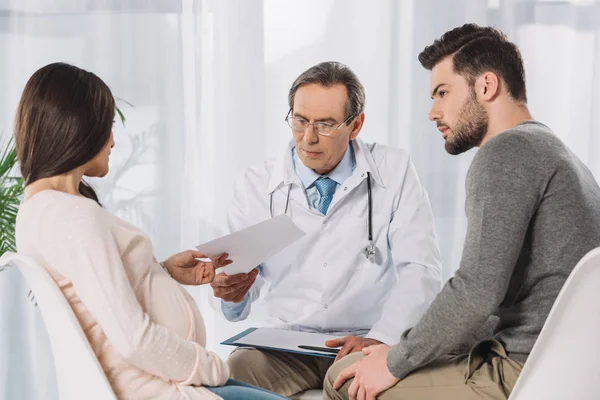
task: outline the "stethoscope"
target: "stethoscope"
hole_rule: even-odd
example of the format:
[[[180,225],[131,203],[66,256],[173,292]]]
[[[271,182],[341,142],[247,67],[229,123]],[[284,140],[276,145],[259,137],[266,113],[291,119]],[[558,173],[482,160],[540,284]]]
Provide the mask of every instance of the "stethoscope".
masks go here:
[[[373,260],[376,255],[376,248],[374,244],[373,238],[372,227],[372,200],[371,183],[371,179],[370,172],[367,172],[367,183],[368,205],[368,244],[365,249],[365,255],[368,260]],[[287,214],[289,206],[290,195],[291,189],[291,184],[288,184],[287,196],[285,205],[284,214]],[[269,206],[271,219],[274,217],[273,205],[273,192],[270,193],[270,204]]]

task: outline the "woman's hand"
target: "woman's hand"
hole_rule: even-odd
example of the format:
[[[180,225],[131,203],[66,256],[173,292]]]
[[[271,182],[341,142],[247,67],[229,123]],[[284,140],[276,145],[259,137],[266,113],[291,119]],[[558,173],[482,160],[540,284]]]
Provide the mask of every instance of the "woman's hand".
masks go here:
[[[225,253],[218,257],[212,257],[212,262],[207,262],[196,260],[199,258],[209,258],[199,251],[192,250],[188,250],[172,256],[162,263],[163,266],[171,276],[176,281],[184,285],[200,285],[213,282],[215,275],[215,270],[223,267],[232,263],[228,258],[228,254]]]

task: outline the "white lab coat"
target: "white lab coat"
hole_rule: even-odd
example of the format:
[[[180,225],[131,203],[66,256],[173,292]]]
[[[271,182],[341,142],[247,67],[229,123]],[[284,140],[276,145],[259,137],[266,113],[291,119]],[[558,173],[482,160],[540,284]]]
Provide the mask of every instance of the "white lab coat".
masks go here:
[[[298,330],[324,332],[342,335],[365,335],[391,345],[399,341],[401,333],[410,328],[419,320],[441,288],[441,264],[432,211],[427,195],[406,152],[376,143],[367,144],[357,139],[351,143],[354,147],[356,166],[351,176],[337,188],[326,216],[309,206],[305,190],[294,170],[291,151],[293,142],[288,145],[279,157],[249,169],[237,182],[232,205],[228,214],[229,230],[235,231],[270,218],[270,198],[272,194],[274,216],[284,213],[290,185],[287,214],[307,235],[264,262],[262,272],[251,290],[247,305],[237,320],[246,319],[253,303],[260,296],[268,314],[266,325]],[[377,253],[373,261],[366,258],[365,249],[368,244],[368,219],[367,172],[371,173],[373,212],[373,234]]]

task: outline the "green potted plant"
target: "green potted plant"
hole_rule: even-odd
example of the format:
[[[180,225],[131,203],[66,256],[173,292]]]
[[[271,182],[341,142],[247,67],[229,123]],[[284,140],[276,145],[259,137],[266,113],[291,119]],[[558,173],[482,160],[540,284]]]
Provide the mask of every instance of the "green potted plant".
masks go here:
[[[22,178],[16,174],[15,168],[17,164],[17,155],[13,140],[11,139],[6,142],[0,158],[0,256],[6,252],[11,251],[16,251],[15,238],[15,225],[18,208],[22,198],[24,186]]]

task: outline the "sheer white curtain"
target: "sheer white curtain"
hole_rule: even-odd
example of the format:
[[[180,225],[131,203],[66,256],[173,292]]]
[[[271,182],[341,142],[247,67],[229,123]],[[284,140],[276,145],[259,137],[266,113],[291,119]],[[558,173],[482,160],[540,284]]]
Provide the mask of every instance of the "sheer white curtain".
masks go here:
[[[93,181],[105,207],[140,226],[152,236],[158,258],[163,258],[180,249],[180,207],[184,141],[183,96],[181,30],[181,5],[176,2],[129,2],[15,1],[0,7],[0,45],[3,61],[0,65],[1,86],[0,97],[0,130],[5,136],[11,134],[15,110],[22,90],[29,76],[43,65],[58,61],[69,62],[94,72],[107,82],[116,96],[132,104],[117,102],[127,118],[125,127],[115,124],[116,146],[111,157],[112,169],[107,178]],[[38,311],[27,299],[28,289],[17,271],[9,270],[0,274],[0,399],[56,399],[56,389],[50,349]]]
[[[600,165],[597,155],[600,138],[592,123],[599,110],[598,90],[600,6],[594,1],[508,0],[383,0],[376,2],[356,0],[210,0],[150,1],[0,0],[0,47],[4,62],[0,63],[0,131],[5,139],[12,131],[14,112],[25,81],[36,69],[50,62],[66,61],[95,72],[109,84],[118,97],[132,104],[118,102],[128,119],[125,127],[117,126],[112,171],[105,180],[93,180],[106,207],[149,232],[159,259],[222,234],[235,178],[248,166],[278,154],[291,135],[283,119],[287,112],[287,92],[294,78],[308,67],[325,60],[340,60],[355,70],[367,91],[366,121],[361,138],[407,148],[431,199],[437,223],[446,279],[458,268],[466,223],[464,216],[464,179],[474,151],[458,157],[446,155],[440,135],[426,118],[429,107],[429,73],[422,69],[415,58],[422,48],[448,29],[469,21],[501,28],[520,46],[526,65],[530,106],[535,117],[550,126],[599,177]],[[27,288],[16,270],[0,273],[0,399],[56,399],[51,354],[38,312],[27,300]],[[225,357],[229,350],[217,342],[260,319],[238,324],[227,323],[208,306],[208,288],[190,288],[206,319],[209,347]]]

